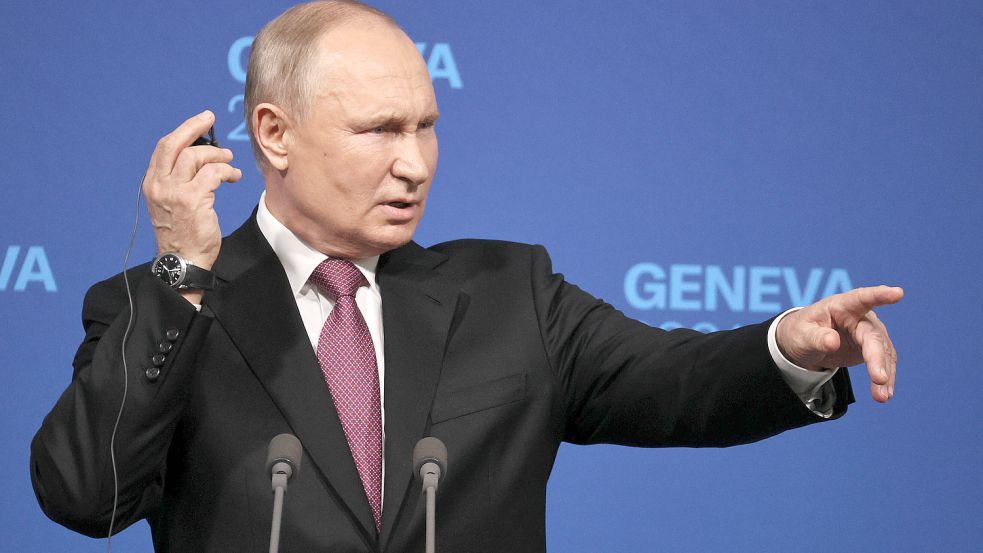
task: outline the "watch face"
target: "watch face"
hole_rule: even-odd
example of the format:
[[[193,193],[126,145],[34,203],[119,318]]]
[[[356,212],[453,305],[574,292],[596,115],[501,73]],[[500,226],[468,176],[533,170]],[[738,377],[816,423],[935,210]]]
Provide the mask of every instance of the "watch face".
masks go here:
[[[185,267],[182,259],[173,254],[163,254],[156,261],[153,268],[153,273],[164,282],[170,286],[175,286],[180,283],[183,279],[185,271]]]

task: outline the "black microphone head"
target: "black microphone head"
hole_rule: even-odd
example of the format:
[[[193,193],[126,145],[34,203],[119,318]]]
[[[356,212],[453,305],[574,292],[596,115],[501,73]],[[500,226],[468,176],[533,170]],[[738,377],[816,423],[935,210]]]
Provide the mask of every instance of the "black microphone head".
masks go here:
[[[446,447],[442,441],[434,437],[425,437],[418,441],[413,451],[413,459],[414,473],[419,474],[421,467],[428,462],[435,462],[439,467],[442,475],[446,474],[447,470],[447,451]]]
[[[273,466],[280,462],[287,462],[292,468],[292,474],[296,475],[300,468],[302,456],[302,446],[299,440],[291,434],[285,433],[276,436],[271,440],[269,446],[266,466],[267,472],[272,473]]]

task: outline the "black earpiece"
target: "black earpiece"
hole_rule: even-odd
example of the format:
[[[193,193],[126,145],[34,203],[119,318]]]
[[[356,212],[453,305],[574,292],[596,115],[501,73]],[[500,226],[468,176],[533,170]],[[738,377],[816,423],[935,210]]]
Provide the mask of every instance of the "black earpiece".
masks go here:
[[[207,138],[203,136],[196,139],[191,146],[211,145],[209,146],[220,147],[215,135],[214,125],[209,129]]]

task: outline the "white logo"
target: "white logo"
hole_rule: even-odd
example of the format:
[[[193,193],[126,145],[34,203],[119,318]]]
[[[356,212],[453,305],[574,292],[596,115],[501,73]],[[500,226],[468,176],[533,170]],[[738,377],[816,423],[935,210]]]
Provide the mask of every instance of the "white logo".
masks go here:
[[[22,247],[18,245],[9,245],[0,265],[0,292],[11,290],[15,292],[25,292],[30,284],[35,283],[43,287],[46,292],[57,292],[57,287],[44,248],[40,246],[30,246],[27,250],[25,255],[21,259],[20,254]],[[13,278],[15,272],[17,276]]]
[[[846,269],[838,268],[828,269],[812,268],[807,271],[800,271],[793,267],[736,265],[727,269],[718,265],[670,264],[667,268],[650,262],[640,262],[629,268],[624,277],[624,293],[629,306],[640,311],[717,312],[725,310],[736,313],[751,313],[774,314],[791,307],[808,305],[824,297],[852,289],[851,279]],[[716,331],[719,325],[709,322],[699,322],[692,327],[705,331]],[[675,321],[667,321],[657,326],[668,329],[684,326]]]

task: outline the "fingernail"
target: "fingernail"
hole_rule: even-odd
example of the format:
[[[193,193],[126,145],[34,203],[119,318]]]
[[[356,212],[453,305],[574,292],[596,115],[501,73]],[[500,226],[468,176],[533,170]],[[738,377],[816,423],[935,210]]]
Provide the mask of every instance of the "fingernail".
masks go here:
[[[889,386],[888,389],[888,395],[889,399],[893,398],[894,393],[893,386]]]
[[[209,120],[212,115],[212,114],[210,110],[206,110],[195,116],[198,118],[202,120]]]

